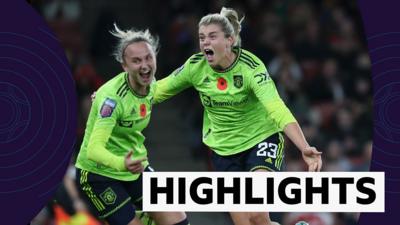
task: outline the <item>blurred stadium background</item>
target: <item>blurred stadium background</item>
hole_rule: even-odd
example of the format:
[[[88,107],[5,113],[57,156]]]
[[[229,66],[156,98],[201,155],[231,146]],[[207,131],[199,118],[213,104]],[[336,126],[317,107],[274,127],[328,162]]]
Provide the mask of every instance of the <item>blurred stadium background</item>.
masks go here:
[[[157,79],[163,78],[182,64],[192,54],[198,52],[197,25],[200,18],[209,13],[219,12],[222,6],[232,7],[245,16],[241,34],[243,48],[252,51],[263,60],[276,84],[280,94],[301,125],[309,142],[323,152],[324,171],[368,171],[372,147],[372,93],[369,58],[360,14],[355,0],[344,1],[338,0],[249,0],[245,1],[223,0],[172,0],[168,1],[146,0],[83,0],[34,0],[30,3],[42,15],[59,39],[69,60],[76,84],[79,101],[79,118],[76,153],[79,149],[84,132],[87,115],[90,109],[90,94],[102,84],[121,71],[120,65],[112,58],[111,52],[116,40],[108,33],[115,21],[123,29],[134,27],[140,29],[149,28],[152,33],[160,37],[161,47],[158,57]],[[152,166],[159,171],[202,171],[211,170],[208,159],[208,150],[201,142],[202,107],[196,93],[191,89],[174,98],[154,107],[151,122],[145,133]],[[356,225],[358,213],[273,213],[272,217],[283,225],[293,225],[296,220],[306,220],[312,225]],[[69,198],[75,194],[71,190],[74,171],[72,165],[55,197],[31,223],[35,225],[57,224],[52,205],[59,203],[70,214],[84,207]],[[213,225],[232,224],[227,213],[187,213],[192,224],[208,224]],[[298,150],[287,141],[285,166],[287,171],[300,171],[305,169]]]

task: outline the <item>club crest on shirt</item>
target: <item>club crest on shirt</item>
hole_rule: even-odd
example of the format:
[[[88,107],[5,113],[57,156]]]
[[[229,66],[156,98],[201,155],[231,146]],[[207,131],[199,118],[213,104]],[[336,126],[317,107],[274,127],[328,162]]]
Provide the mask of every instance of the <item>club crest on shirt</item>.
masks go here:
[[[116,101],[112,99],[108,98],[106,98],[106,99],[103,103],[100,110],[100,116],[103,118],[110,117],[112,114],[116,106]]]
[[[243,76],[241,75],[234,75],[233,78],[234,82],[234,86],[237,88],[241,88],[243,85]]]
[[[104,191],[104,192],[100,194],[100,198],[102,199],[105,204],[110,205],[114,204],[117,197],[116,193],[109,187]]]

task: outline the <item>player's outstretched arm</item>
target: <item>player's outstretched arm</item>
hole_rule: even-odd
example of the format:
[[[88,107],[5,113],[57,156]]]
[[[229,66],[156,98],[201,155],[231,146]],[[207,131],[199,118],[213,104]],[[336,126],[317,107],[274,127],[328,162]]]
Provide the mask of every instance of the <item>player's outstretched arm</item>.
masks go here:
[[[309,146],[299,125],[296,121],[291,123],[287,124],[284,129],[285,134],[289,137],[289,138],[296,146],[302,153],[302,155],[303,159],[308,166],[308,170],[311,171],[320,171],[322,166],[322,161],[321,156],[322,152],[319,152],[315,147]]]

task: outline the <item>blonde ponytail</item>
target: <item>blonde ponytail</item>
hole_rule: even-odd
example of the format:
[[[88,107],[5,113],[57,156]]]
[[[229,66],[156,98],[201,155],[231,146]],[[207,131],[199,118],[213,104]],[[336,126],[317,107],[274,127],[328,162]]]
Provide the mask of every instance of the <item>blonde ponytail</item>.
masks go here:
[[[241,24],[244,19],[244,17],[239,20],[239,18],[238,13],[234,10],[230,8],[225,8],[224,6],[219,14],[210,14],[205,16],[201,19],[199,23],[199,27],[205,25],[216,24],[220,25],[222,30],[227,38],[228,37],[230,36],[235,38],[235,42],[233,46],[232,47],[238,46],[239,48],[241,45],[241,37],[240,39]]]

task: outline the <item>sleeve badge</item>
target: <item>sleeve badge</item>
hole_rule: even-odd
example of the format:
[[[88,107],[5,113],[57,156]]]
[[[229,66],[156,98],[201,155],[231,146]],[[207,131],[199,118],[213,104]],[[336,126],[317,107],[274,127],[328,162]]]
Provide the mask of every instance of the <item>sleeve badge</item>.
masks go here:
[[[100,116],[103,118],[110,117],[112,114],[117,104],[115,100],[108,98],[106,98],[106,99],[103,103],[100,110]]]

